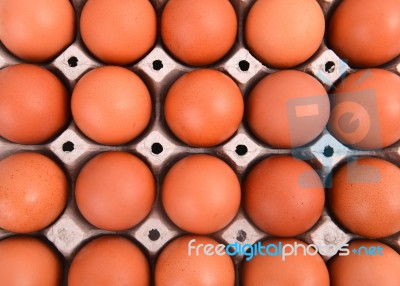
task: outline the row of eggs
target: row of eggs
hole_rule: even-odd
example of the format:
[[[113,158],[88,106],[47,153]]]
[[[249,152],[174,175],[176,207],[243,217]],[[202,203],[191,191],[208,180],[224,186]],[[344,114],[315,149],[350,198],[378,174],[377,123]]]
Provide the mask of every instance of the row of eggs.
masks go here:
[[[210,69],[197,69],[183,75],[174,82],[165,96],[163,112],[166,124],[175,136],[188,145],[196,147],[212,147],[223,143],[235,134],[244,117],[251,132],[263,143],[276,148],[295,148],[310,143],[319,136],[327,124],[332,134],[342,143],[357,149],[378,149],[387,147],[400,140],[400,77],[394,73],[381,69],[360,70],[347,76],[332,89],[330,99],[322,84],[310,75],[296,70],[279,71],[262,78],[248,94],[245,105],[242,93],[234,80],[222,72]],[[73,90],[71,100],[63,83],[53,74],[44,68],[28,64],[19,64],[0,69],[0,136],[10,141],[21,144],[40,144],[51,140],[63,130],[69,121],[71,108],[74,121],[83,134],[100,144],[111,145],[128,144],[145,130],[152,117],[152,98],[146,85],[135,73],[123,67],[105,66],[91,70],[81,77]]]
[[[299,235],[310,229],[320,219],[325,203],[325,187],[316,171],[306,162],[287,155],[267,157],[251,167],[241,184],[235,172],[225,161],[209,154],[193,154],[180,159],[169,169],[162,181],[160,193],[163,209],[174,224],[185,231],[198,234],[211,234],[223,229],[235,218],[242,201],[245,210],[251,221],[262,231],[276,236],[287,237]],[[155,178],[151,170],[141,159],[130,153],[118,151],[97,154],[82,167],[74,185],[74,195],[78,209],[85,219],[97,228],[112,231],[123,231],[134,227],[144,220],[153,208],[157,191]],[[353,233],[366,237],[381,238],[397,233],[400,229],[400,212],[399,203],[400,169],[395,165],[383,159],[362,157],[346,163],[333,171],[332,185],[327,187],[327,202],[338,222]],[[40,231],[55,221],[63,211],[67,203],[69,186],[67,176],[57,163],[43,154],[32,152],[21,152],[10,155],[0,161],[0,227],[10,232],[27,233]]]
[[[152,277],[149,263],[144,253],[134,242],[122,236],[114,235],[107,235],[95,238],[83,246],[74,258],[68,271],[68,286],[127,285],[147,286],[152,285],[159,286],[182,285],[227,286],[235,285],[235,269],[232,259],[225,253],[215,254],[216,250],[222,245],[208,236],[186,235],[177,238],[168,243],[158,256],[154,268],[154,276]],[[336,255],[326,265],[319,254],[304,251],[311,246],[297,239],[280,239],[276,238],[262,241],[254,245],[276,249],[282,247],[296,249],[297,253],[289,255],[283,260],[281,255],[258,255],[244,262],[240,270],[241,286],[264,285],[308,285],[329,286],[352,285],[356,286],[375,285],[396,286],[400,278],[397,270],[400,265],[399,254],[386,244],[372,240],[354,240],[349,243],[349,256]],[[32,285],[52,286],[61,285],[63,270],[62,264],[56,253],[41,240],[31,237],[11,237],[0,241],[0,276],[4,285],[17,285],[16,280],[20,283],[27,281]],[[187,249],[194,241],[194,249],[190,256]],[[214,255],[208,255],[211,248],[215,250]],[[375,249],[371,254],[366,250]]]
[[[325,31],[325,18],[322,10],[316,0],[258,0],[252,6],[245,20],[244,33],[246,44],[253,55],[265,65],[277,68],[291,68],[304,62],[314,54],[321,44]],[[223,58],[233,46],[238,32],[238,19],[234,8],[228,0],[168,0],[161,14],[160,27],[162,40],[167,50],[183,63],[195,66],[203,66],[211,64]],[[114,1],[110,0],[89,0],[84,5],[79,20],[80,34],[86,47],[95,57],[108,64],[125,65],[138,61],[155,45],[157,38],[157,14],[149,0]],[[343,59],[347,60],[352,67],[375,67],[384,64],[400,55],[400,28],[399,19],[400,3],[396,0],[374,0],[366,1],[352,0],[341,2],[330,18],[327,35],[331,48]],[[0,40],[10,52],[22,59],[33,62],[49,61],[62,52],[75,39],[75,11],[69,0],[58,1],[46,0],[35,1],[25,0],[2,1],[0,8]]]

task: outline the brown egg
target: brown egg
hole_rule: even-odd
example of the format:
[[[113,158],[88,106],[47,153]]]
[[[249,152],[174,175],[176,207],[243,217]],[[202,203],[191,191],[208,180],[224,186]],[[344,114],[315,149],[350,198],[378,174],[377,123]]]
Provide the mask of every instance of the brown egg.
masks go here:
[[[0,161],[0,227],[10,232],[25,233],[38,231],[43,229],[52,223],[61,213],[66,205],[68,192],[68,186],[66,177],[62,169],[51,159],[41,154],[32,152],[24,152],[11,155]]]
[[[204,251],[199,250],[197,256],[194,249],[189,256],[188,250],[188,246],[191,240],[195,239],[194,246],[202,244],[207,247],[215,247],[220,244],[213,239],[206,236],[186,235],[178,238],[169,243],[161,252],[157,260],[155,267],[155,286],[170,286],[174,285],[197,286],[231,286],[235,285],[235,272],[233,263],[231,259],[227,254],[219,255],[216,254],[208,256]]]
[[[322,213],[324,205],[324,189],[321,181],[318,175],[311,166],[305,162],[290,156],[273,156],[263,160],[251,169],[245,180],[244,187],[244,207],[251,220],[263,231],[270,234],[284,237],[297,235],[303,233],[312,227],[317,221]]]
[[[53,74],[47,70],[37,66],[25,64],[10,66],[0,70],[0,135],[8,140],[21,144],[40,144],[51,139],[59,133],[65,126],[69,118],[69,99],[67,90],[59,79]]]
[[[121,67],[109,66],[104,66],[93,70],[84,75],[78,82],[73,92],[72,99],[72,112],[75,122],[79,128],[86,136],[99,143],[109,145],[113,145],[124,144],[137,137],[147,126],[151,118],[152,104],[150,94],[146,86],[143,82],[136,74],[129,70]]]
[[[397,0],[371,0],[367,1],[351,0],[342,1],[333,14],[329,24],[329,42],[333,50],[342,58],[349,61],[349,64],[353,67],[361,67],[365,68],[379,66],[397,57],[400,53],[400,17],[400,2]]]
[[[84,246],[75,256],[71,264],[68,275],[68,286],[106,286],[125,285],[150,286],[150,268],[147,259],[140,249],[134,243],[127,239],[119,236],[103,236],[93,240]]]
[[[387,161],[376,158],[358,158],[360,159],[347,163],[334,172],[332,184],[332,188],[328,192],[328,202],[335,216],[341,224],[353,233],[367,237],[376,238],[389,236],[400,231],[400,169],[395,165]]]
[[[71,44],[75,36],[75,12],[69,0],[37,0],[33,1],[29,0],[5,0],[0,2],[0,40],[9,51],[18,57],[25,60],[33,62],[44,62],[52,59],[60,53]]]
[[[147,216],[151,209],[155,198],[155,180],[150,170],[147,165],[135,156],[125,152],[105,152],[95,157],[85,164],[78,177],[76,182],[75,191],[76,202],[81,213],[87,220],[98,228],[115,231],[119,231],[131,228],[139,223]]]
[[[36,238],[25,236],[19,236],[15,237],[10,237],[0,241],[0,277],[1,285],[8,286],[30,285],[51,286],[61,285],[62,273],[62,264],[57,254],[48,246],[43,241]]]
[[[204,0],[200,1],[194,0],[169,0],[164,8],[161,19],[161,33],[163,41],[167,49],[179,60],[187,64],[195,66],[202,66],[214,63],[223,57],[231,48],[235,42],[237,31],[237,18],[234,9],[229,1],[225,0]]]
[[[242,280],[243,286],[261,286],[265,285],[284,286],[288,285],[305,286],[329,286],[329,273],[323,260],[318,254],[312,255],[304,253],[304,248],[298,246],[297,255],[293,255],[286,256],[284,261],[281,255],[264,255],[266,256],[258,255],[253,257],[253,259],[244,263],[242,271]],[[273,247],[278,248],[281,242],[283,247],[290,244],[293,249],[298,245],[308,247],[305,243],[296,239],[288,238],[274,239],[268,239],[260,244],[266,246],[271,245],[269,251],[274,251]]]
[[[239,208],[241,195],[240,184],[236,175],[232,169],[223,161],[215,157],[204,154],[198,154],[186,157],[177,162],[168,172],[164,179],[162,187],[162,202],[165,210],[170,219],[179,227],[191,233],[204,234],[212,233],[221,229],[230,223],[235,216]]]
[[[127,0],[123,1],[105,0],[88,0],[83,8],[80,20],[80,30],[82,38],[87,48],[98,58],[107,64],[126,65],[136,61],[143,57],[155,44],[157,35],[157,17],[154,9],[150,1],[146,0]]]
[[[329,120],[329,129],[336,138],[343,143],[358,149],[375,149],[384,148],[391,145],[400,139],[400,77],[393,73],[385,70],[377,69],[369,69],[367,70],[361,70],[351,74],[338,84],[331,97],[331,116]]]
[[[313,0],[258,0],[253,5],[247,17],[245,25],[245,37],[247,45],[253,55],[264,64],[278,68],[289,68],[301,64],[312,56],[318,49],[322,41],[325,28],[325,22],[323,13],[317,1]]]
[[[165,100],[165,118],[168,125],[172,132],[180,139],[184,142],[190,145],[200,147],[211,147],[219,144],[225,141],[235,133],[239,126],[243,116],[244,105],[242,95],[240,90],[233,80],[221,72],[215,70],[205,69],[200,69],[188,73],[184,75],[175,82],[169,90]]]
[[[252,132],[262,141],[274,147],[281,148],[291,148],[298,147],[311,142],[323,131],[328,121],[330,105],[328,96],[323,86],[313,77],[303,72],[290,70],[276,72],[267,76],[260,81],[250,93],[247,103],[247,122]]]
[[[350,252],[348,256],[336,256],[329,261],[328,266],[331,283],[332,286],[338,286],[345,285],[358,286],[373,285],[398,286],[400,279],[400,255],[394,250],[388,246],[377,241],[370,240],[350,241],[349,248]],[[351,252],[352,249],[356,249],[356,253]],[[368,248],[368,254],[365,253]]]

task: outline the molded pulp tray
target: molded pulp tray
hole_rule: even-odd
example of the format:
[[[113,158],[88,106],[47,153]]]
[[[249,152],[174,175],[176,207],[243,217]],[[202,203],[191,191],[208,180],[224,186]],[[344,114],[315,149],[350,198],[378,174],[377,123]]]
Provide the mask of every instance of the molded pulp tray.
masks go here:
[[[119,233],[139,243],[148,257],[153,271],[156,258],[163,247],[171,240],[184,232],[173,225],[164,212],[160,200],[160,187],[164,176],[176,160],[193,153],[206,153],[214,155],[224,160],[235,170],[241,181],[252,166],[263,158],[276,154],[290,154],[305,160],[315,168],[328,188],[331,170],[348,159],[358,156],[370,156],[382,158],[400,166],[400,142],[383,150],[373,151],[359,151],[350,149],[340,143],[326,130],[312,143],[297,149],[273,149],[258,141],[243,123],[235,135],[226,142],[214,148],[194,148],[186,146],[174,137],[168,129],[163,116],[163,104],[166,93],[171,85],[179,76],[194,69],[179,63],[165,51],[159,35],[157,43],[150,53],[137,63],[128,67],[135,72],[143,79],[150,91],[153,102],[153,113],[151,123],[143,134],[128,144],[116,147],[99,145],[84,136],[73,122],[56,138],[44,145],[17,145],[0,138],[0,160],[12,153],[24,150],[32,150],[47,154],[58,162],[64,169],[70,181],[70,193],[67,207],[61,216],[50,226],[34,235],[45,237],[58,249],[65,258],[64,281],[65,285],[69,265],[73,257],[85,242],[97,236],[111,232],[100,230],[90,225],[79,213],[74,198],[74,182],[80,170],[85,163],[99,153],[112,150],[123,150],[134,154],[141,158],[151,167],[157,182],[157,195],[156,202],[149,216],[141,223],[132,229]],[[254,0],[232,0],[239,22],[239,30],[235,45],[225,58],[210,67],[224,72],[235,80],[245,97],[256,83],[264,76],[275,71],[264,66],[249,53],[244,42],[243,32],[244,20]],[[78,79],[88,71],[103,64],[93,58],[84,46],[78,31],[74,43],[53,61],[43,66],[63,80],[71,92]],[[354,72],[323,43],[317,53],[305,63],[295,68],[313,75],[329,90],[333,84],[347,73]],[[345,243],[359,236],[347,232],[331,218],[330,212],[325,208],[323,214],[315,226],[297,238],[309,243],[324,245]],[[210,236],[223,243],[253,243],[269,236],[258,229],[250,222],[241,207],[235,219],[224,229]],[[0,45],[0,68],[23,62],[11,55],[4,47]],[[331,0],[318,0],[327,19],[339,1]],[[400,252],[400,232],[392,236],[381,240]],[[398,58],[385,66],[387,70],[400,74],[400,59]],[[240,285],[240,268],[244,257],[233,257],[236,267],[236,285]],[[167,0],[150,0],[159,16]],[[79,21],[80,12],[85,2],[81,0],[72,0]],[[0,239],[11,235],[0,228]],[[323,255],[324,260],[329,260],[330,255]]]

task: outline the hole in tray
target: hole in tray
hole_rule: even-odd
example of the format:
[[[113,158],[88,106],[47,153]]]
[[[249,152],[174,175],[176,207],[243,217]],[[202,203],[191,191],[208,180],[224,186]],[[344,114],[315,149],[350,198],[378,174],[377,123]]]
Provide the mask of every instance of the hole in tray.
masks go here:
[[[74,56],[73,56],[69,58],[68,61],[68,65],[71,67],[76,67],[78,64],[78,58],[77,58]]]
[[[331,146],[327,145],[329,146],[325,146],[323,153],[324,156],[327,157],[332,157],[334,153],[334,149]]]
[[[148,235],[149,239],[153,241],[157,241],[160,237],[160,233],[157,229],[153,229],[151,230],[150,230]]]
[[[246,240],[247,236],[246,232],[242,230],[239,230],[236,237],[237,241],[242,242],[244,242]]]
[[[244,156],[246,153],[247,155],[248,149],[245,145],[237,145],[236,148],[235,153],[236,151],[236,154],[240,156]]]
[[[158,71],[162,69],[163,68],[163,64],[161,60],[156,60],[154,61],[153,61],[152,65],[154,70]]]
[[[74,149],[74,143],[70,141],[65,142],[62,146],[62,149],[63,151],[68,153],[73,151]]]
[[[151,149],[152,153],[157,155],[163,152],[163,146],[159,143],[153,143],[151,147]]]
[[[248,71],[250,67],[250,63],[249,62],[245,60],[241,60],[239,63],[239,67],[241,71]]]
[[[329,61],[325,63],[325,72],[330,73],[334,72],[335,68],[335,63],[333,61]]]

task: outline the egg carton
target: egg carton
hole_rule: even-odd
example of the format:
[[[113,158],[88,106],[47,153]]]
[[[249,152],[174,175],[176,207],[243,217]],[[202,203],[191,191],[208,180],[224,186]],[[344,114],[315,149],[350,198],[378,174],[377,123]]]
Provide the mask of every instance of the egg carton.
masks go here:
[[[97,144],[81,133],[72,120],[68,126],[61,134],[46,144],[38,145],[19,145],[0,138],[0,159],[19,151],[35,151],[48,155],[62,166],[69,179],[69,197],[66,209],[52,225],[32,235],[44,237],[53,244],[64,257],[65,267],[63,284],[67,285],[66,278],[71,261],[76,253],[87,241],[102,235],[115,233],[98,229],[87,222],[79,212],[74,197],[74,183],[83,165],[97,154],[107,151],[125,151],[136,155],[143,160],[151,167],[157,183],[157,197],[152,211],[143,222],[131,229],[117,233],[137,242],[146,254],[154,272],[154,264],[162,248],[174,238],[185,233],[171,222],[163,209],[160,199],[161,184],[166,173],[175,162],[189,154],[204,153],[219,157],[231,166],[242,182],[246,174],[257,162],[266,157],[281,154],[290,154],[308,162],[319,174],[326,187],[329,187],[332,170],[347,160],[361,156],[379,157],[400,166],[400,142],[382,150],[370,151],[353,150],[340,143],[326,130],[311,143],[296,149],[277,149],[266,145],[255,138],[248,129],[245,122],[241,124],[238,130],[227,142],[212,148],[193,148],[182,143],[170,132],[165,122],[163,111],[164,98],[172,83],[182,75],[194,69],[179,62],[166,51],[158,35],[157,44],[143,59],[127,68],[139,75],[146,84],[152,96],[153,108],[151,122],[143,134],[129,143],[119,146],[106,146]],[[217,69],[229,75],[237,84],[245,97],[260,79],[276,70],[265,66],[252,56],[246,46],[243,33],[244,22],[250,8],[256,0],[232,0],[239,22],[237,38],[233,48],[223,59],[207,68]],[[54,60],[42,66],[59,76],[71,92],[81,76],[91,70],[104,64],[94,58],[83,44],[78,31],[74,42]],[[305,63],[293,68],[312,75],[323,84],[327,91],[346,74],[354,71],[331,50],[327,47],[325,38],[319,49],[314,56]],[[342,244],[361,237],[348,232],[336,222],[326,207],[317,223],[307,232],[296,237],[305,242],[324,246],[332,244]],[[270,236],[257,228],[249,219],[241,206],[234,220],[226,227],[210,236],[223,243],[235,243],[252,244]],[[11,55],[0,43],[0,68],[24,62]],[[340,0],[318,0],[327,20]],[[400,251],[400,233],[379,240]],[[233,260],[236,268],[236,285],[240,285],[240,269],[244,256],[234,256]],[[400,75],[400,57],[388,64],[384,68]],[[167,0],[150,0],[159,17]],[[72,0],[78,24],[84,0]],[[0,228],[0,239],[13,235]],[[326,262],[332,255],[326,254],[323,257]]]

